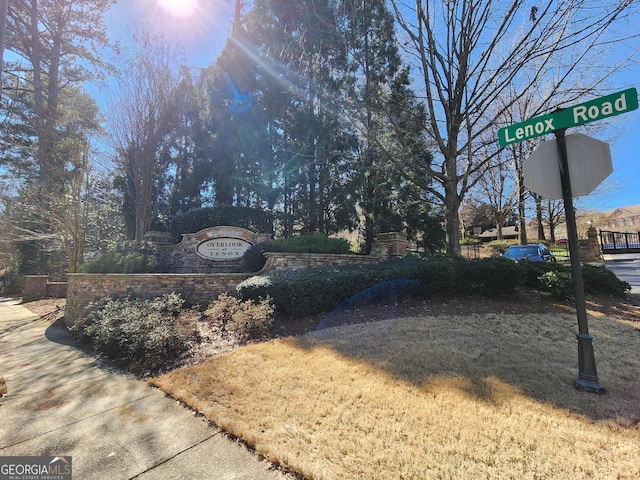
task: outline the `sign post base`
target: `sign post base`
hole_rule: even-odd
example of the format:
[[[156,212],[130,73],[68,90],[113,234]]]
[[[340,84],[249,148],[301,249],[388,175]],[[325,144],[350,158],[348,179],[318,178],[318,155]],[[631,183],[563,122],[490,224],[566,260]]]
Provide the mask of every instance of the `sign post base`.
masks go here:
[[[579,334],[575,335],[578,340],[579,370],[579,376],[574,381],[574,387],[578,390],[591,393],[605,394],[605,387],[599,383],[597,373],[594,353],[592,344],[593,338],[590,334]]]

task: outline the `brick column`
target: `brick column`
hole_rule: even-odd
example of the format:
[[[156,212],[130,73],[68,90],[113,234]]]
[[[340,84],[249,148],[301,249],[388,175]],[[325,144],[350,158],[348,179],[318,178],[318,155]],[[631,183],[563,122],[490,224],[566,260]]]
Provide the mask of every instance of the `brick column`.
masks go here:
[[[23,302],[29,302],[39,300],[45,298],[47,294],[47,287],[48,275],[27,275],[25,278],[25,284],[22,292]]]
[[[407,254],[408,248],[408,242],[406,234],[398,232],[391,232],[387,233],[380,233],[375,236],[375,240],[372,246],[372,250],[371,254],[377,256],[403,256]]]
[[[579,249],[580,259],[583,261],[596,261],[600,260],[600,249],[599,245],[597,232],[594,227],[590,227],[587,231],[587,239],[581,239],[578,241],[579,245]]]

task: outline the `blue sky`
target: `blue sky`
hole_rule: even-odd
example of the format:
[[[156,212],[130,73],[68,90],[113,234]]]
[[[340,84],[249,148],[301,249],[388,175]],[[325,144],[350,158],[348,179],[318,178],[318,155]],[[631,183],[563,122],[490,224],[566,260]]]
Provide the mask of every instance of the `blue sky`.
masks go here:
[[[640,109],[619,116],[610,128],[615,131],[617,139],[610,142],[614,170],[601,187],[588,197],[581,200],[588,206],[600,210],[609,210],[627,206],[640,205]],[[640,89],[640,81],[639,81],[632,85]]]
[[[109,34],[112,40],[118,40],[124,43],[131,37],[131,29],[136,23],[150,25],[154,31],[162,33],[170,40],[174,40],[182,46],[187,64],[193,67],[205,67],[213,61],[222,48],[229,33],[232,17],[234,0],[195,0],[198,6],[194,15],[183,17],[171,14],[159,5],[161,0],[119,0],[107,14],[106,20]],[[576,200],[576,208],[593,209],[601,211],[640,204],[640,109],[613,118],[606,128],[590,133],[583,129],[574,129],[574,131],[589,134],[601,140],[610,142],[614,171],[604,183],[590,195]],[[617,76],[611,80],[609,94],[635,86],[640,91],[640,66],[636,61],[636,65],[619,72]],[[622,56],[638,47],[636,39],[629,44],[620,47]],[[585,98],[579,103],[593,99]],[[194,0],[181,0],[186,3]]]
[[[182,46],[188,65],[194,67],[205,67],[213,61],[216,54],[220,52],[230,31],[233,9],[233,0],[182,0],[186,3],[191,2],[198,5],[193,15],[185,16],[173,15],[160,6],[160,0],[119,0],[108,12],[105,19],[111,40],[117,40],[125,44],[131,37],[131,30],[137,24],[141,24],[151,27],[152,31],[163,34],[167,39],[174,41]]]

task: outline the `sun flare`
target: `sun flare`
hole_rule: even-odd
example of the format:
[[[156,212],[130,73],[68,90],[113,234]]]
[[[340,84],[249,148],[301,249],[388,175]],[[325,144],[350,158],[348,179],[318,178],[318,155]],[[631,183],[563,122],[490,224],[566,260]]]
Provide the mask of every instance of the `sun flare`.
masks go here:
[[[186,17],[194,14],[198,6],[198,0],[158,0],[159,6],[167,12],[173,15],[181,17]]]

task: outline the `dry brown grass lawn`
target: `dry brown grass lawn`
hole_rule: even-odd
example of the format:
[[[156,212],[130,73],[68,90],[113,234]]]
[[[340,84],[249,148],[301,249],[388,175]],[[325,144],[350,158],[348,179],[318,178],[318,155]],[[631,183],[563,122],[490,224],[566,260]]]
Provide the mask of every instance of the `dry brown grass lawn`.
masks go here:
[[[210,358],[206,363],[175,371],[150,381],[255,448],[262,455],[311,479],[351,479],[510,478],[517,479],[640,478],[640,324],[592,312],[589,319],[600,380],[608,390],[604,396],[575,391],[571,383],[577,374],[576,317],[571,312],[545,311],[541,306],[540,313],[514,314],[485,313],[481,314],[432,316],[426,314],[328,329],[318,333],[250,345]]]

